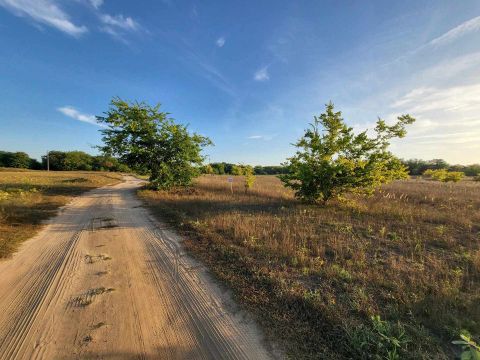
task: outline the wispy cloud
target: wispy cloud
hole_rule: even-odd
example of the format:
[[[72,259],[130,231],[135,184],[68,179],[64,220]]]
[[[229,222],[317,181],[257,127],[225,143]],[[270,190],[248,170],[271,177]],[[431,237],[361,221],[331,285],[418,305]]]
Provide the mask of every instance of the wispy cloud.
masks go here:
[[[100,19],[103,25],[101,28],[102,31],[110,35],[116,39],[126,44],[129,44],[126,37],[127,33],[135,32],[140,31],[141,27],[138,22],[129,16],[125,16],[121,14],[117,15],[104,14],[100,14]]]
[[[82,113],[75,108],[71,106],[63,106],[65,107],[60,107],[56,110],[67,116],[73,119],[84,122],[99,126],[101,125],[96,122],[96,118],[94,115],[86,114]]]
[[[197,19],[199,15],[198,12],[196,5],[193,5],[190,11],[190,17],[191,19],[195,20]]]
[[[47,25],[55,28],[71,36],[78,37],[88,31],[87,27],[82,25],[80,26],[74,24],[66,12],[65,12],[57,5],[57,1],[53,0],[0,0],[0,5],[7,9],[16,15],[22,17],[27,17],[38,23]]]
[[[216,45],[221,48],[222,47],[225,45],[226,41],[225,37],[221,36],[223,37],[218,38],[216,41]]]
[[[233,97],[237,97],[234,87],[222,73],[204,57],[198,53],[182,38],[169,34],[164,38],[170,42],[181,55],[179,59],[188,66],[196,68],[201,71],[198,71],[199,75],[203,77],[216,87]]]
[[[103,5],[104,1],[105,0],[90,0],[90,4],[95,8],[97,9],[101,7]]]
[[[113,16],[108,14],[104,14],[101,16],[101,20],[105,25],[125,30],[130,30],[134,31],[138,29],[139,26],[137,22],[135,21],[130,17],[125,17],[121,14]]]
[[[393,104],[392,108],[399,113],[411,113],[417,120],[412,126],[406,139],[399,144],[395,145],[397,150],[403,152],[408,157],[418,157],[420,153],[422,157],[429,158],[438,157],[445,158],[450,161],[465,163],[478,162],[478,140],[480,136],[480,104],[478,100],[480,96],[480,84],[462,84],[451,86],[435,87],[431,86],[414,88]],[[458,145],[457,147],[448,145]]]
[[[270,76],[268,71],[268,67],[263,67],[255,72],[254,75],[254,80],[259,81],[266,81],[270,79]]]
[[[417,88],[412,90],[393,104],[393,108],[406,108],[411,112],[417,114],[423,114],[434,111],[448,112],[469,111],[475,111],[480,114],[480,104],[478,100],[480,97],[480,84],[467,85],[455,86],[445,88],[423,87]]]
[[[432,45],[440,45],[451,42],[469,33],[474,32],[480,30],[480,16],[476,17],[464,22],[429,42]]]
[[[465,74],[466,71],[473,70],[475,71],[475,68],[479,68],[480,60],[480,52],[475,52],[463,55],[444,61],[438,63],[424,70],[421,76],[422,79],[433,80],[438,80],[438,79],[447,81],[449,83],[454,79],[458,78],[459,75],[462,75],[461,78],[467,78],[471,77],[467,74]]]
[[[252,135],[248,137],[247,138],[247,139],[256,140],[263,140],[268,141],[273,139],[277,134],[273,134],[269,135]]]

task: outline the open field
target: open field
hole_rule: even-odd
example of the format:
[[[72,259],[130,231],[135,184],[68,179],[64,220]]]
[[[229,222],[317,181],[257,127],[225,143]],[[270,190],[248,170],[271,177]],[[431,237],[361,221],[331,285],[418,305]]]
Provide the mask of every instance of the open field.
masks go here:
[[[457,353],[450,341],[457,339],[461,329],[468,330],[478,342],[480,333],[480,206],[480,184],[471,181],[449,184],[420,180],[401,181],[385,186],[372,197],[342,203],[332,202],[323,207],[299,204],[275,177],[261,176],[250,193],[244,195],[242,178],[235,177],[233,196],[225,176],[202,176],[192,189],[175,192],[158,192],[143,190],[139,193],[156,213],[169,219],[189,237],[185,245],[212,268],[217,277],[228,284],[242,304],[252,310],[273,338],[279,339],[293,358],[379,358],[444,359],[451,358]]]
[[[80,171],[70,172],[57,172],[35,171],[16,169],[0,168],[0,258],[7,257],[16,249],[21,242],[29,238],[41,228],[41,222],[54,215],[59,207],[66,204],[72,197],[88,190],[108,184],[118,183],[121,179],[121,174],[106,172],[84,172]]]

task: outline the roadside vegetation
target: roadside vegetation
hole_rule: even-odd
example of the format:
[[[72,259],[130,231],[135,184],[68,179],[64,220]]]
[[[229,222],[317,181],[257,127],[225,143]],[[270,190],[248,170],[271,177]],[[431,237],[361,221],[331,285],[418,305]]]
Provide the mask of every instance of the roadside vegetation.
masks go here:
[[[478,344],[480,327],[480,183],[464,180],[454,185],[428,180],[399,181],[383,186],[370,197],[350,197],[345,201],[332,201],[323,206],[304,204],[294,199],[293,191],[284,188],[278,178],[271,176],[258,176],[252,189],[245,194],[243,177],[234,177],[232,195],[226,176],[205,176],[198,179],[192,189],[166,192],[143,190],[140,195],[157,215],[170,218],[171,223],[186,234],[185,244],[190,251],[207,263],[217,277],[229,285],[243,304],[253,311],[272,337],[284,344],[292,358],[419,359],[451,359],[458,352],[452,341],[458,340],[461,330],[468,331]]]
[[[61,172],[34,171],[17,169],[0,168],[0,258],[8,257],[17,249],[21,242],[33,236],[41,227],[42,221],[47,219],[54,215],[59,207],[66,204],[72,197],[94,188],[121,181],[121,174],[106,172],[81,172],[77,171]]]

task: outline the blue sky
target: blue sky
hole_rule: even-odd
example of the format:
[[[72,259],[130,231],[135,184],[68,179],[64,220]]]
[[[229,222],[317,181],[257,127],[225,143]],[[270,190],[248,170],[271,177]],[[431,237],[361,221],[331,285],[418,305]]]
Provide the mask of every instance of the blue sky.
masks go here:
[[[333,101],[348,123],[356,129],[372,128],[378,116],[390,121],[402,113],[409,113],[418,119],[405,139],[393,143],[392,150],[402,158],[443,158],[452,163],[480,163],[480,2],[476,0],[448,1],[271,1],[79,0],[0,0],[0,149],[12,151],[24,150],[37,158],[48,149],[96,151],[91,147],[100,143],[99,127],[92,120],[106,110],[112,96],[162,104],[162,109],[171,113],[178,121],[189,124],[191,130],[211,137],[216,146],[207,151],[211,160],[259,164],[278,164],[295,151],[291,144],[300,136],[314,115],[320,114],[329,100]]]

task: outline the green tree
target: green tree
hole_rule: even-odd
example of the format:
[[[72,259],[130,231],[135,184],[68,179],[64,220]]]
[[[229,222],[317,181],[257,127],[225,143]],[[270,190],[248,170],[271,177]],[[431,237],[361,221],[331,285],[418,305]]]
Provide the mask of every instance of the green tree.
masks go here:
[[[30,168],[32,161],[27,153],[23,152],[8,152],[10,153],[6,153],[3,157],[3,160],[4,166],[14,168],[26,168],[24,169]]]
[[[92,170],[93,161],[93,157],[85,152],[79,151],[70,151],[65,153],[65,157],[63,160],[63,170]]]
[[[289,173],[279,176],[285,186],[292,188],[295,192],[296,197],[309,202],[326,201],[332,198],[340,197],[347,192],[370,194],[380,185],[395,180],[408,177],[407,168],[387,150],[391,139],[404,137],[406,133],[405,126],[414,122],[414,118],[408,115],[399,116],[397,123],[389,127],[384,120],[378,119],[375,129],[375,136],[369,137],[366,130],[358,134],[354,134],[353,129],[345,124],[340,112],[335,112],[333,103],[328,103],[326,107],[326,111],[318,117],[314,117],[314,122],[304,135],[295,145],[299,149],[294,156],[288,159],[285,165]]]
[[[209,164],[204,165],[201,169],[201,173],[203,174],[206,174],[211,175],[215,173],[214,168]]]
[[[254,169],[252,166],[246,165],[248,166],[243,166],[243,173],[245,180],[244,184],[245,188],[245,193],[247,193],[249,189],[251,189],[253,186],[255,182],[256,178],[254,174]]]
[[[243,175],[243,171],[244,171],[242,166],[238,165],[233,165],[231,168],[231,174],[237,176]]]
[[[66,153],[62,151],[49,151],[49,154],[48,154],[50,170],[56,171],[60,171],[65,170],[64,166],[64,162],[66,155]],[[45,155],[46,156],[42,156],[42,160],[43,168],[47,170],[47,156]]]
[[[215,174],[220,175],[224,175],[225,173],[225,163],[213,163],[209,165],[211,165],[213,169]]]
[[[204,147],[213,144],[208,138],[195,133],[190,134],[185,125],[175,123],[173,119],[169,118],[169,114],[160,111],[160,104],[153,107],[143,102],[129,102],[115,97],[110,104],[110,109],[104,114],[107,116],[97,116],[97,121],[106,125],[107,129],[101,130],[103,135],[102,139],[105,145],[99,148],[106,154],[116,156],[124,163],[134,170],[146,171],[150,172],[150,183],[153,188],[160,189],[168,189],[175,186],[188,186],[194,177],[200,174],[199,168],[205,158],[200,154]]]

